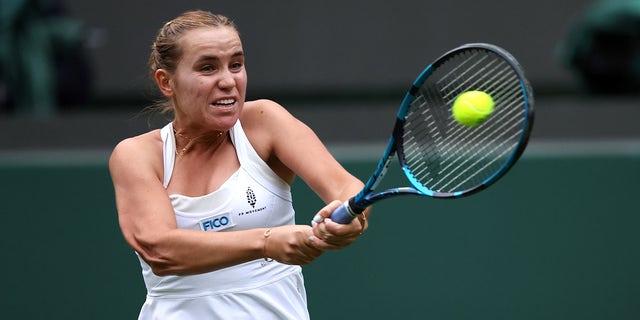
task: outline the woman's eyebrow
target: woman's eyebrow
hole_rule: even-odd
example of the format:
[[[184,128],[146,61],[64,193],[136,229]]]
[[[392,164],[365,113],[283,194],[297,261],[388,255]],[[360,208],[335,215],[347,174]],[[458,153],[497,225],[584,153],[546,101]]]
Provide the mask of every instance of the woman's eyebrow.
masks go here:
[[[219,57],[215,55],[203,55],[196,61],[198,62],[207,61],[211,61],[211,60],[215,61],[219,61],[221,60],[220,57]],[[237,51],[230,56],[233,58],[240,57],[244,56],[244,52],[242,51]]]

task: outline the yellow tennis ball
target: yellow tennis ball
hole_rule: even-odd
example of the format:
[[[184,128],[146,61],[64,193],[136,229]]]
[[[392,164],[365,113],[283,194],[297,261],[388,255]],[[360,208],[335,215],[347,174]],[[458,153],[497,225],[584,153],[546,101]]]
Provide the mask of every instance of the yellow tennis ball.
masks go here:
[[[452,111],[454,119],[459,123],[466,126],[476,126],[484,122],[494,112],[494,102],[491,96],[485,92],[481,91],[468,91],[459,95],[453,103]]]

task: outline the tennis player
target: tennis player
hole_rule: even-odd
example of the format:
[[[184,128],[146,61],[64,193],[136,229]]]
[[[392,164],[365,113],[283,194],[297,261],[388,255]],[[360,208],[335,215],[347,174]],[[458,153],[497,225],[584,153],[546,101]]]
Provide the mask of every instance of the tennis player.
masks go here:
[[[356,219],[346,226],[324,220],[339,205],[362,188],[363,184],[343,168],[330,154],[311,129],[296,119],[281,106],[270,100],[245,101],[247,78],[242,42],[234,23],[224,16],[202,11],[189,11],[166,23],[160,30],[152,47],[149,62],[150,73],[166,101],[161,107],[174,116],[163,128],[121,141],[111,155],[109,166],[114,186],[120,226],[125,239],[138,255],[147,292],[147,297],[138,319],[309,319],[301,266],[310,263],[327,250],[339,249],[353,243],[366,227],[366,219]],[[297,175],[328,205],[317,212],[314,226],[295,225],[290,186]]]

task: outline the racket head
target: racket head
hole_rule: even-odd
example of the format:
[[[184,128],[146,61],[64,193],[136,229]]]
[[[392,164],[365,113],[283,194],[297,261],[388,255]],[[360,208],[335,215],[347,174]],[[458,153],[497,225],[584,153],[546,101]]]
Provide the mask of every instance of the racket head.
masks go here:
[[[444,54],[428,67],[419,75],[406,95],[398,112],[393,137],[401,167],[414,188],[422,194],[438,198],[449,198],[466,196],[484,189],[499,179],[513,166],[524,151],[529,140],[534,118],[534,103],[533,92],[521,66],[513,56],[498,46],[482,43],[471,43],[456,48]],[[495,103],[492,115],[480,125],[469,127],[461,125],[453,118],[452,109],[453,102],[462,93],[473,90],[483,91],[491,95]]]

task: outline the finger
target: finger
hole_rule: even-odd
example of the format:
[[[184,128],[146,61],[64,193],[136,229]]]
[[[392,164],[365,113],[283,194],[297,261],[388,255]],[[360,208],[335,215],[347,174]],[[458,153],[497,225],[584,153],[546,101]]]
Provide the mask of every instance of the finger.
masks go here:
[[[345,224],[341,224],[333,221],[329,218],[326,218],[323,223],[318,225],[324,227],[324,231],[332,235],[343,236],[349,235],[356,232],[355,228],[353,223]]]
[[[328,229],[326,224],[327,223],[323,222],[318,224],[314,227],[314,235],[321,240],[326,243],[334,245],[340,245],[344,243],[344,235],[339,235],[332,232]],[[325,219],[326,222],[331,220]]]
[[[301,248],[300,249],[298,253],[298,259],[300,263],[301,264],[305,265],[310,263],[316,259],[324,253],[324,251],[312,245],[311,241],[310,240],[305,242],[305,246]]]
[[[310,245],[324,252],[324,251],[331,250],[337,250],[343,247],[328,243],[314,236],[313,236],[309,238],[309,241]]]
[[[315,236],[320,239],[329,244],[338,246],[343,247],[355,241],[360,233],[360,228],[357,228],[352,225],[344,225],[334,222],[327,218],[321,223],[315,225],[313,229]]]
[[[323,241],[325,243],[334,247],[343,247],[355,241],[357,237],[356,235],[352,234],[341,235],[337,235],[329,233],[322,233],[321,231],[322,235],[322,236],[318,238]]]
[[[337,200],[335,200],[330,203],[321,209],[319,211],[314,217],[312,220],[312,226],[313,224],[322,222],[326,218],[330,217],[331,213],[337,209],[343,203]]]
[[[330,234],[327,229],[325,224],[322,220],[320,223],[314,223],[312,230],[314,235],[319,238],[325,240]]]
[[[323,240],[330,236],[330,232],[328,231],[326,223],[320,223],[319,225],[318,223],[317,229],[319,230],[321,237]],[[325,220],[327,220],[326,218]]]

